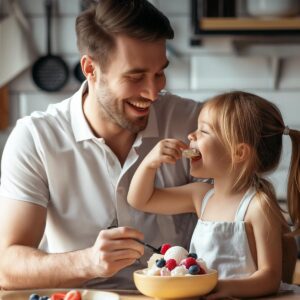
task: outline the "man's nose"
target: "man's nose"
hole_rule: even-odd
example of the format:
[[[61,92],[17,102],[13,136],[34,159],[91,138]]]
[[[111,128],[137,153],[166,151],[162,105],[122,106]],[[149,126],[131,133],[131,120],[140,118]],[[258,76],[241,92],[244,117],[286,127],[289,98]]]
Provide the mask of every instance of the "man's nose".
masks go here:
[[[161,90],[162,89],[161,84],[158,83],[154,80],[149,80],[144,87],[141,92],[141,97],[148,99],[152,101],[154,101],[158,98],[158,94]]]

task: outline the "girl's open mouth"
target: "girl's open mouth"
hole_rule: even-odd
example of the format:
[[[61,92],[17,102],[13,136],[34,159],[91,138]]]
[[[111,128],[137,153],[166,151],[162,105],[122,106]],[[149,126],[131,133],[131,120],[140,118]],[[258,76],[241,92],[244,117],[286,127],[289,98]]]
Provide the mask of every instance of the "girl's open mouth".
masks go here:
[[[195,161],[196,160],[198,160],[202,158],[201,154],[199,150],[194,148],[188,148],[190,149],[185,149],[182,151],[182,155],[185,157],[186,157]]]

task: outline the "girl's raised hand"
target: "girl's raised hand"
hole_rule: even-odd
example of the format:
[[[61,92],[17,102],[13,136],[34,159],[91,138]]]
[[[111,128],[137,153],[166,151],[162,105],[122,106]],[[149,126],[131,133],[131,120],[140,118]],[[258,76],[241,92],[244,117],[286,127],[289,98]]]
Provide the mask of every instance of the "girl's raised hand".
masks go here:
[[[164,163],[175,164],[177,160],[181,158],[182,156],[182,150],[186,149],[189,147],[185,143],[179,140],[175,139],[164,139],[157,143],[157,144],[149,153],[146,157],[143,163],[147,165],[147,167],[156,169],[160,167],[162,163]]]

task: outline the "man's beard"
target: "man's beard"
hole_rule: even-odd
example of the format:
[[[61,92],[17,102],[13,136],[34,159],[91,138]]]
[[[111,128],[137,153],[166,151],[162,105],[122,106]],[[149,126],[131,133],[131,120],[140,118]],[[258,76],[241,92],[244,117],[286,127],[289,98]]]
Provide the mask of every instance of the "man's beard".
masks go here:
[[[104,117],[110,122],[114,123],[120,127],[131,132],[135,134],[145,129],[147,125],[148,121],[148,116],[139,117],[134,120],[130,120],[127,118],[123,109],[123,102],[121,107],[117,105],[121,102],[116,99],[111,91],[106,87],[105,87],[100,90],[98,90],[99,94],[97,94],[97,101],[99,105]],[[102,86],[106,85],[102,82]]]

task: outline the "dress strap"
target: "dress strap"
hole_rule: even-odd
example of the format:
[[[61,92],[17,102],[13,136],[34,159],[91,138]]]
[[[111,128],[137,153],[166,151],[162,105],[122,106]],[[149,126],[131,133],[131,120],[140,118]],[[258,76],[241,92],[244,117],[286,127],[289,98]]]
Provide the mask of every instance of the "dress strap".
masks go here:
[[[201,208],[200,220],[201,218],[202,220],[202,216],[204,212],[206,206],[209,199],[214,193],[214,189],[210,189],[205,195],[202,201]]]
[[[250,203],[252,199],[255,195],[256,194],[256,190],[254,188],[250,188],[245,194],[240,202],[240,203],[236,212],[235,217],[235,221],[243,221],[247,210]]]

